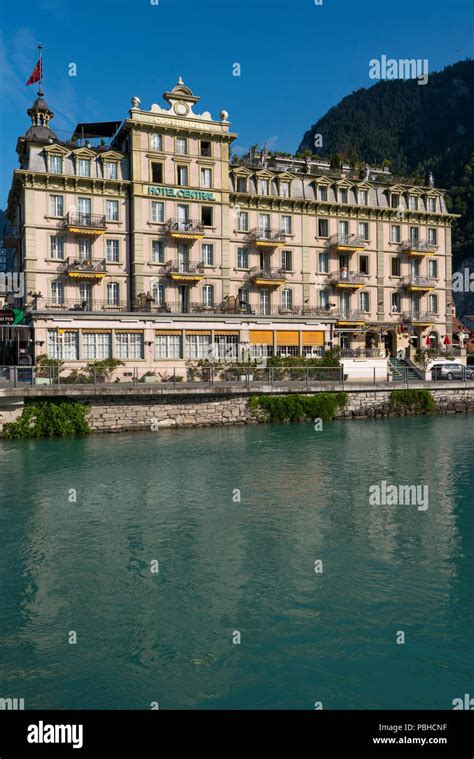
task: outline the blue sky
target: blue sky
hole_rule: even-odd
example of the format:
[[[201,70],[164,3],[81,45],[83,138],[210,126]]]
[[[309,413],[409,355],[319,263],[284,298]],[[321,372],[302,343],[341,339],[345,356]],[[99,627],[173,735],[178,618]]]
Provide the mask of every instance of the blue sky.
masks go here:
[[[216,118],[223,108],[229,112],[233,130],[240,134],[234,146],[243,149],[254,143],[266,143],[274,150],[295,151],[305,130],[330,108],[351,91],[374,84],[368,77],[369,60],[384,55],[396,58],[428,58],[430,72],[473,54],[473,0],[324,0],[321,6],[307,0],[158,0],[112,0],[3,0],[0,6],[0,208],[5,206],[13,168],[17,167],[16,140],[30,126],[26,111],[36,96],[37,86],[24,86],[38,58],[37,42],[44,45],[44,92],[55,117],[52,126],[60,138],[69,138],[77,121],[118,120],[127,117],[132,95],[140,96],[143,108],[160,101],[162,93],[175,85],[179,74],[201,99],[195,110],[209,110]],[[68,76],[69,63],[77,64],[77,77]],[[233,63],[241,64],[241,77],[233,77]]]

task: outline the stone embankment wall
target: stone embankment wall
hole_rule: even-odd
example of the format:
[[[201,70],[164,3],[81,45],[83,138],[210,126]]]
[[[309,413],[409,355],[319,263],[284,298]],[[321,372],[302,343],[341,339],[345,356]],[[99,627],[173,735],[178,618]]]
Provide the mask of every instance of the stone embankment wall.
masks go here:
[[[235,392],[231,393],[183,394],[178,393],[166,395],[113,394],[88,396],[84,393],[75,400],[82,400],[90,405],[88,420],[92,430],[99,432],[118,432],[122,431],[219,425],[250,424],[267,421],[265,413],[260,411],[257,418],[253,415],[248,404],[249,393]],[[369,418],[395,415],[390,409],[390,389],[373,389],[367,388],[347,391],[348,402],[346,407],[338,411],[337,418]],[[442,388],[430,389],[435,400],[437,413],[463,413],[474,410],[474,387],[461,386],[457,388]],[[20,415],[24,398],[0,398],[0,434],[4,423],[15,420]],[[272,395],[280,395],[285,393],[273,391]],[[57,394],[54,398],[58,400],[62,397]]]

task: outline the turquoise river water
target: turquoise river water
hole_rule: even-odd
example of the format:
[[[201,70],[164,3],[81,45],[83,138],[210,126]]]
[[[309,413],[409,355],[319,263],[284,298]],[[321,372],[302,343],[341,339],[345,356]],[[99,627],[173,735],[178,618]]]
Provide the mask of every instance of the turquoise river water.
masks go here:
[[[178,430],[61,440],[0,442],[0,523],[2,539],[0,609],[0,697],[24,698],[26,709],[147,709],[157,701],[160,708],[313,709],[317,701],[326,709],[451,709],[453,699],[474,693],[473,620],[474,598],[474,417],[462,415],[328,423],[318,432],[312,424]],[[385,480],[394,485],[428,485],[429,505],[371,505],[368,488]]]

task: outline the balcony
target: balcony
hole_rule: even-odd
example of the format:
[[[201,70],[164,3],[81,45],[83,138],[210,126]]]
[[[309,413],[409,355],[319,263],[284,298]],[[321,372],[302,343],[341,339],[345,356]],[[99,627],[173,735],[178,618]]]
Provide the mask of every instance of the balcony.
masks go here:
[[[365,250],[366,242],[360,237],[353,234],[334,234],[327,240],[326,247],[341,253],[352,253]]]
[[[258,247],[267,248],[273,248],[285,244],[286,235],[285,231],[280,229],[277,230],[264,227],[257,227],[250,230],[247,235],[247,241],[253,243]]]
[[[192,302],[185,304],[169,301],[162,303],[155,302],[152,297],[143,294],[134,302],[133,311],[172,314],[198,314],[205,315],[209,314],[228,315],[280,316],[285,317],[291,316],[310,317],[315,317],[322,321],[330,320],[334,322],[335,318],[333,313],[324,308],[305,306],[292,306],[287,308],[280,305],[271,305],[263,306],[241,302],[224,301],[218,304],[208,305],[197,302]]]
[[[286,283],[286,279],[285,273],[282,269],[276,268],[262,268],[255,266],[249,270],[247,277],[256,287],[278,287]]]
[[[99,280],[106,276],[107,271],[105,259],[91,259],[85,260],[69,257],[59,266],[59,271],[66,274],[71,278]]]
[[[75,298],[47,298],[42,296],[34,297],[29,307],[31,311],[45,311],[90,312],[100,313],[105,312],[130,312],[127,301],[119,301],[113,302],[89,298],[81,300],[79,295]]]
[[[328,283],[337,288],[354,289],[362,288],[366,286],[369,279],[368,275],[356,272],[349,272],[343,269],[329,274]]]
[[[436,322],[437,317],[436,313],[431,311],[423,312],[404,312],[402,316],[402,320],[407,323],[411,323],[412,325],[417,326],[424,327],[429,326]]]
[[[2,240],[2,247],[7,248],[18,248],[20,241],[20,232],[19,227],[8,225],[4,225],[3,229]]]
[[[437,287],[437,279],[432,277],[425,277],[408,275],[403,278],[402,285],[408,290],[412,292],[427,292],[432,290]]]
[[[171,280],[182,284],[189,283],[194,284],[200,281],[204,278],[204,266],[202,262],[194,262],[178,260],[170,260],[163,266],[163,273],[167,275]]]
[[[195,240],[204,238],[204,227],[202,223],[196,220],[172,218],[167,220],[164,228],[164,232],[174,239]]]
[[[95,235],[103,234],[106,230],[106,220],[105,215],[83,213],[74,211],[70,211],[64,219],[64,226],[67,232],[78,234]]]
[[[352,311],[343,309],[333,312],[331,315],[336,317],[337,321],[337,326],[346,326],[350,327],[355,326],[361,326],[367,323],[371,317],[369,313],[361,311]]]
[[[413,256],[432,256],[436,251],[438,246],[435,244],[427,241],[415,240],[405,240],[398,246],[398,250]]]

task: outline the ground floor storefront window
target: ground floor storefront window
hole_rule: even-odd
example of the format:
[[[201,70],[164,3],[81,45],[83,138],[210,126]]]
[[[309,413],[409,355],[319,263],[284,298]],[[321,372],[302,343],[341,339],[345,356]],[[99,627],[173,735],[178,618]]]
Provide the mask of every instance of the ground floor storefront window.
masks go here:
[[[78,360],[79,335],[78,331],[58,330],[48,330],[47,345],[47,352],[48,358],[60,360]]]

